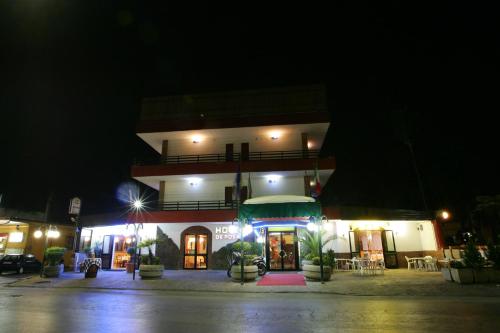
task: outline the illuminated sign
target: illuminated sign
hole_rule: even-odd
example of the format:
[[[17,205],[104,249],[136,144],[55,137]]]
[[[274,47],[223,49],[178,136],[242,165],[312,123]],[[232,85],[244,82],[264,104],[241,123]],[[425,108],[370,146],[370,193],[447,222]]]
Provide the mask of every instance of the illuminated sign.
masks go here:
[[[236,233],[232,233],[228,230],[230,229],[229,226],[224,226],[220,227],[216,227],[215,230],[215,239],[218,240],[234,240],[238,239],[237,235],[237,231]]]
[[[12,243],[21,243],[23,240],[23,232],[11,232],[9,236],[9,242]]]

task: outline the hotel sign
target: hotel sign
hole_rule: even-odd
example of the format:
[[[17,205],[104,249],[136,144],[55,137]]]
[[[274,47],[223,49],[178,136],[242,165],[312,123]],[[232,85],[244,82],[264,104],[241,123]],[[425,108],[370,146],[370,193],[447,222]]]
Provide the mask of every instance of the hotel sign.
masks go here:
[[[228,226],[224,226],[220,227],[216,227],[215,230],[215,239],[218,240],[234,240],[238,239],[237,234],[238,233],[230,233],[229,228]]]

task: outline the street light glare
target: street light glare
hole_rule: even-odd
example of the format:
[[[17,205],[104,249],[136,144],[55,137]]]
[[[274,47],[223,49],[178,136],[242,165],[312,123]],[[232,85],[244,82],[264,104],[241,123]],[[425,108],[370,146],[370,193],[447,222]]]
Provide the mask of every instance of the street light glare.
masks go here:
[[[447,211],[443,211],[441,214],[442,218],[444,219],[448,219],[450,215],[449,214]]]
[[[143,204],[141,200],[135,200],[133,203],[134,208],[139,209],[141,209],[143,206]]]

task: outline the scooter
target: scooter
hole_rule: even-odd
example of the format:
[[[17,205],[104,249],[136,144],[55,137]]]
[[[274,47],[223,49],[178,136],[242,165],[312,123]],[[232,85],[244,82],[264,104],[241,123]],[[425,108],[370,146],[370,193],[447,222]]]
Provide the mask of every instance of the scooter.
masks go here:
[[[262,256],[258,256],[252,259],[252,264],[257,266],[258,268],[258,275],[261,276],[265,275],[266,271],[266,265],[265,260]],[[227,276],[231,278],[231,270],[232,266],[239,266],[241,262],[241,253],[236,251],[232,253],[232,259],[230,263],[230,265],[227,271]]]

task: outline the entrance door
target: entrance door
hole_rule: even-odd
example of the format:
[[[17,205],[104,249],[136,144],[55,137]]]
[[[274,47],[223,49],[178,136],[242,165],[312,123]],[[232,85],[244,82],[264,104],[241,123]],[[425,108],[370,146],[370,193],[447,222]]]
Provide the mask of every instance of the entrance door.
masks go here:
[[[207,258],[208,236],[205,234],[185,234],[184,268],[185,269],[207,269]]]
[[[398,264],[397,255],[394,238],[393,231],[391,230],[385,230],[383,231],[382,232],[382,239],[384,254],[384,258],[385,266],[388,268],[398,268]]]
[[[296,238],[296,231],[295,229],[283,231],[277,230],[273,230],[273,228],[269,228],[267,235],[267,243],[266,252],[268,268],[270,270],[276,270],[280,271],[291,270],[297,270],[298,264],[298,258],[296,254],[298,253]]]
[[[114,236],[112,235],[107,235],[103,237],[103,245],[101,257],[102,263],[102,269],[111,269],[114,241]]]

